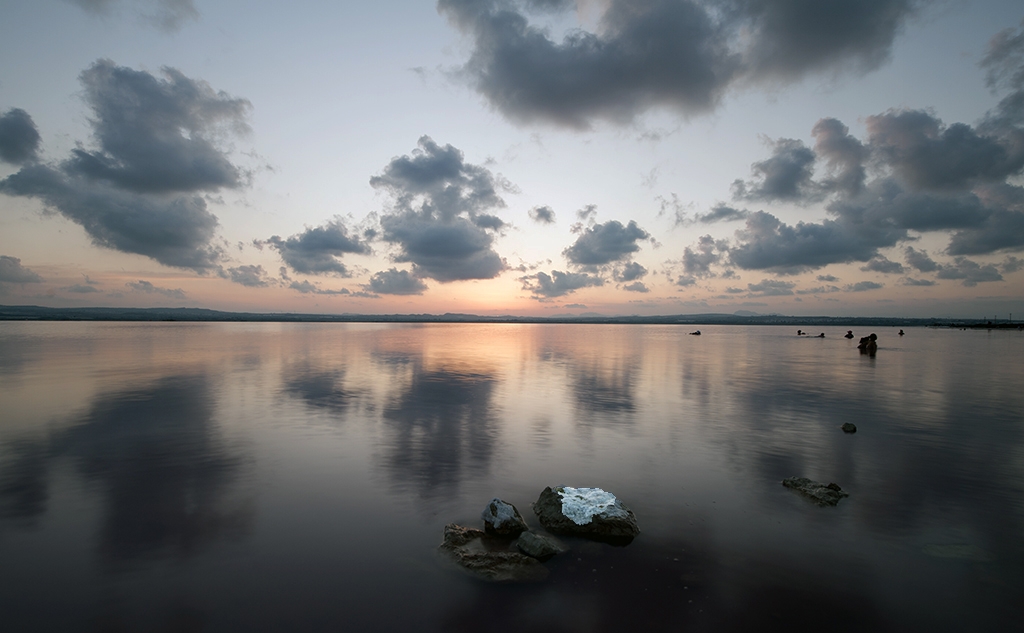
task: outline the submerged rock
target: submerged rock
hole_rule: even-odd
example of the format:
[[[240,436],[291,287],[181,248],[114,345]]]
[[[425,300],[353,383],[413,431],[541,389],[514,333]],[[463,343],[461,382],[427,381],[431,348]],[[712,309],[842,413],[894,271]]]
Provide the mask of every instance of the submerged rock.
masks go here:
[[[575,488],[560,486],[554,488],[548,487],[543,490],[534,506],[534,510],[543,526],[553,533],[574,535],[623,544],[630,542],[640,532],[634,514],[612,494],[599,488]]]
[[[488,542],[498,540],[491,538],[482,530],[451,524],[444,527],[444,540],[437,550],[479,579],[495,582],[535,582],[544,580],[550,572],[537,559],[517,552],[508,551],[508,540],[501,540],[497,543]],[[503,546],[507,549],[491,549]]]
[[[856,433],[857,429],[856,425],[852,423],[844,423],[840,428],[846,433]]]
[[[841,498],[849,496],[849,493],[845,492],[835,483],[824,484],[802,477],[792,477],[783,480],[782,483],[785,487],[798,491],[810,500],[820,506],[836,506]]]
[[[567,550],[558,543],[558,542],[551,538],[536,534],[532,532],[525,532],[521,534],[516,542],[518,549],[523,553],[539,560],[546,560]]]
[[[528,530],[528,526],[515,506],[497,498],[493,498],[481,514],[487,532],[501,536],[514,537]]]

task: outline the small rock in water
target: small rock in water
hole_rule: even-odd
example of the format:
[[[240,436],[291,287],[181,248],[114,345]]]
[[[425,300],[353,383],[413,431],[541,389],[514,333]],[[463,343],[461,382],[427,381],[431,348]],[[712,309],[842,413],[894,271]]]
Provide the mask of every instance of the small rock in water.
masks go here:
[[[480,579],[495,582],[536,582],[546,579],[549,573],[546,567],[536,559],[517,552],[488,549],[488,536],[484,531],[448,523],[444,529],[444,541],[437,549],[462,568]],[[498,541],[507,547],[508,541]]]
[[[561,486],[553,488],[547,486],[534,505],[534,510],[543,526],[554,533],[582,536],[616,543],[627,544],[640,532],[633,512],[621,503],[614,495],[599,488],[575,488]]]
[[[782,480],[782,484],[786,487],[798,491],[810,500],[820,506],[836,506],[841,498],[849,496],[849,493],[843,491],[836,483],[830,483],[827,485],[802,477],[793,477]]]
[[[847,433],[856,433],[857,429],[856,425],[852,423],[844,423],[841,427],[842,430]]]
[[[551,538],[536,534],[532,532],[525,532],[521,534],[516,542],[518,549],[523,553],[539,560],[546,560],[557,554],[567,551],[558,542]]]
[[[529,529],[516,507],[498,498],[493,498],[481,514],[487,532],[501,536],[514,537]]]

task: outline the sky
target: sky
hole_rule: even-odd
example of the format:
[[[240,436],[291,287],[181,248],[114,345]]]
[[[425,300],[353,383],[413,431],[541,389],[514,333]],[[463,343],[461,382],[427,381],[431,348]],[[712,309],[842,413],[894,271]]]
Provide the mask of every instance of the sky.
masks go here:
[[[371,3],[271,2],[184,0],[14,0],[0,4],[0,305],[198,307],[232,311],[379,314],[460,313],[538,316],[727,313],[982,318],[1024,317],[1024,10],[1018,0],[704,0],[387,0]]]

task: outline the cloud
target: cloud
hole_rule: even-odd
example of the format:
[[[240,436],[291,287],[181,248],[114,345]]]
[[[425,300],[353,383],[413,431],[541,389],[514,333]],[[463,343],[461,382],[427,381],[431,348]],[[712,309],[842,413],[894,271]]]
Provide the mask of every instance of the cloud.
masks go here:
[[[840,287],[833,285],[826,286],[820,286],[796,291],[796,294],[801,295],[814,295],[835,293],[841,291]]]
[[[590,269],[610,264],[627,258],[640,249],[637,241],[649,239],[650,235],[631,220],[626,227],[614,219],[603,224],[598,224],[583,230],[573,245],[565,249],[563,253],[568,261],[573,265]]]
[[[693,223],[708,224],[727,221],[744,220],[749,216],[750,212],[746,210],[737,209],[723,204],[718,204],[705,214],[697,214],[694,216]]]
[[[30,115],[24,110],[17,108],[12,108],[0,117],[0,160],[14,164],[33,162],[37,159],[37,153],[40,142],[40,136]]]
[[[830,264],[857,261],[866,262],[874,256],[878,247],[892,245],[896,240],[890,236],[884,235],[873,240],[863,238],[835,220],[826,220],[819,224],[799,222],[795,226],[787,225],[770,213],[759,211],[754,213],[747,219],[746,228],[736,232],[740,242],[729,250],[729,257],[732,263],[742,269],[753,270],[768,270],[783,274],[793,274]]]
[[[268,245],[279,252],[283,260],[293,271],[303,274],[334,274],[346,278],[351,275],[340,259],[344,254],[369,254],[371,250],[368,244],[357,235],[352,233],[341,218],[337,218],[319,227],[308,228],[303,232],[285,239],[275,235],[264,241],[255,242],[258,247]]]
[[[266,287],[270,285],[267,273],[261,265],[243,265],[236,267],[228,268],[227,273],[231,281],[247,287]]]
[[[304,294],[331,295],[349,295],[353,293],[344,288],[338,290],[326,289],[322,289],[317,285],[306,280],[301,281],[293,280],[288,287]]]
[[[528,213],[530,218],[537,223],[546,224],[553,224],[555,221],[555,212],[548,206],[540,206],[530,209]]]
[[[205,200],[199,196],[155,196],[123,191],[101,182],[91,182],[81,177],[69,175],[45,165],[29,165],[0,183],[0,194],[39,198],[47,207],[55,210],[83,227],[95,245],[129,253],[144,255],[165,265],[203,272],[216,268],[223,257],[222,249],[211,244],[218,222],[217,217],[208,211]]]
[[[853,292],[861,292],[883,288],[884,284],[879,283],[867,280],[859,282],[848,284],[845,288],[846,291]]]
[[[929,257],[926,251],[919,251],[908,245],[904,250],[906,261],[911,267],[920,272],[934,272],[940,269],[939,265]]]
[[[689,275],[683,275],[676,280],[675,285],[682,287],[687,287],[695,285],[697,281],[696,277]]]
[[[764,161],[756,162],[752,165],[754,180],[745,182],[737,179],[733,184],[733,193],[736,198],[749,200],[810,202],[820,198],[822,193],[818,184],[813,181],[813,169],[816,158],[816,154],[799,140],[789,139],[779,139],[772,143],[773,155]]]
[[[638,280],[647,274],[648,270],[643,266],[636,262],[630,262],[613,273],[615,280],[622,282],[630,282]]]
[[[839,279],[832,275],[817,275],[816,280],[822,282],[828,282],[833,283],[839,281]]]
[[[883,256],[878,255],[871,259],[861,270],[866,272],[871,271],[886,274],[901,274],[905,271],[903,265],[898,262],[891,261]]]
[[[754,296],[785,296],[794,294],[793,289],[796,284],[792,282],[765,279],[756,284],[748,284],[748,290]]]
[[[370,279],[370,283],[363,286],[367,291],[380,294],[399,295],[420,295],[427,289],[427,285],[422,281],[416,278],[407,271],[393,268],[375,273]]]
[[[901,279],[900,284],[907,286],[913,286],[928,287],[936,285],[936,281],[925,279],[919,279],[908,277],[904,277],[906,278]]]
[[[83,294],[96,293],[100,292],[97,288],[91,285],[83,284],[76,284],[63,288],[62,289],[68,292]]]
[[[684,269],[688,276],[703,278],[714,276],[711,267],[720,263],[727,253],[728,247],[727,243],[721,239],[717,241],[709,235],[701,236],[696,245],[685,247],[682,260]]]
[[[91,180],[106,180],[122,188],[139,192],[171,192],[213,190],[223,187],[239,187],[242,183],[242,172],[229,161],[225,152],[216,146],[213,139],[222,132],[242,133],[248,130],[246,118],[251,106],[248,100],[232,98],[222,92],[216,92],[204,81],[190,79],[174,68],[162,67],[160,79],[147,72],[117,66],[110,60],[100,59],[80,75],[86,99],[93,111],[92,128],[100,149],[92,152],[82,149],[73,150],[72,157],[64,166],[67,171],[81,174]]]
[[[553,270],[550,276],[542,271],[532,275],[521,277],[522,288],[533,293],[534,297],[543,299],[564,296],[584,287],[601,286],[605,284],[604,280],[597,276],[584,273],[576,273]]]
[[[856,195],[863,190],[866,177],[865,163],[870,154],[868,148],[850,134],[847,126],[833,118],[823,118],[816,123],[812,130],[812,134],[815,138],[815,154],[823,158],[832,176],[825,184],[825,188],[838,190],[850,195]]]
[[[520,2],[496,0],[438,0],[438,10],[473,40],[472,54],[457,73],[505,117],[517,123],[545,122],[575,129],[588,129],[597,119],[625,125],[652,107],[667,107],[688,115],[711,111],[729,87],[745,78],[757,81],[793,81],[810,72],[873,69],[887,59],[893,41],[917,3],[912,0],[858,0],[842,3],[823,3],[810,1],[725,0],[703,3],[686,0],[607,0],[595,32],[573,28],[559,43],[545,29],[530,22],[529,13],[541,6],[550,9],[566,9],[571,2]]]
[[[223,257],[222,249],[211,244],[218,222],[199,193],[243,186],[242,171],[234,166],[218,143],[227,133],[238,134],[248,130],[245,120],[250,103],[213,90],[206,82],[190,79],[171,67],[162,68],[163,79],[100,59],[80,74],[85,99],[93,111],[90,120],[98,150],[77,147],[69,158],[55,165],[29,164],[0,183],[0,194],[38,198],[47,206],[82,226],[96,245],[149,257],[165,265],[203,272],[218,268]]]
[[[4,255],[0,255],[0,282],[13,283],[36,283],[44,281],[42,277],[27,267],[22,266],[20,258]]]
[[[158,287],[148,281],[143,280],[139,280],[135,282],[129,282],[125,284],[132,291],[150,294],[157,294],[176,299],[186,299],[186,294],[182,289],[178,288],[173,289],[169,288]]]
[[[962,280],[963,285],[969,287],[975,286],[979,283],[987,282],[1004,281],[1002,276],[995,265],[991,264],[983,265],[963,257],[956,257],[953,264],[943,265],[936,275],[939,279],[956,280]]]
[[[1004,261],[1002,265],[1002,271],[1007,274],[1016,272],[1024,269],[1024,260],[1009,255]]]
[[[496,177],[488,169],[465,162],[462,152],[450,145],[441,146],[425,135],[419,139],[418,147],[412,154],[395,158],[384,169],[382,174],[370,179],[371,186],[389,192],[394,198],[393,210],[381,216],[381,239],[399,248],[394,261],[412,263],[414,276],[445,282],[460,280],[494,278],[509,266],[493,249],[495,232],[505,225],[497,217],[483,211],[506,207],[498,191],[511,189],[511,185]]]
[[[623,286],[624,290],[632,292],[645,293],[649,293],[650,289],[643,283],[639,281]]]
[[[174,32],[183,27],[186,22],[199,20],[199,13],[194,4],[194,0],[150,0],[146,2],[135,2],[131,4],[154,5],[152,12],[141,8],[137,9],[138,14],[154,26],[166,32]],[[112,14],[115,6],[119,4],[119,0],[65,0],[70,3],[78,6],[86,12],[96,16],[108,16]]]

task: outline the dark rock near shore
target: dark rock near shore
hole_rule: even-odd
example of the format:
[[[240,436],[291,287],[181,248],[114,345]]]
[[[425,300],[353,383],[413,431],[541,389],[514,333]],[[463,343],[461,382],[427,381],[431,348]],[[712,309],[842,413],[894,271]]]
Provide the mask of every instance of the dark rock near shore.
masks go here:
[[[525,532],[521,534],[516,542],[517,548],[523,553],[539,560],[546,560],[567,550],[552,538],[539,535],[532,532]]]
[[[613,495],[597,488],[574,488],[558,486],[545,488],[534,505],[534,510],[543,526],[553,533],[580,536],[617,544],[628,544],[640,532],[634,514]]]
[[[852,423],[844,423],[840,428],[846,433],[856,433],[857,429],[856,425]]]
[[[498,498],[493,498],[481,514],[487,533],[508,537],[514,537],[528,530],[528,526],[516,507]]]
[[[437,550],[445,555],[466,571],[483,580],[495,582],[537,582],[546,579],[549,572],[536,558],[508,550],[509,542],[503,539],[494,539],[482,530],[451,524],[444,527],[444,540]]]
[[[841,498],[849,496],[849,493],[845,492],[836,483],[830,483],[826,485],[803,477],[792,477],[783,480],[782,484],[786,487],[797,491],[813,502],[820,506],[836,506]]]

